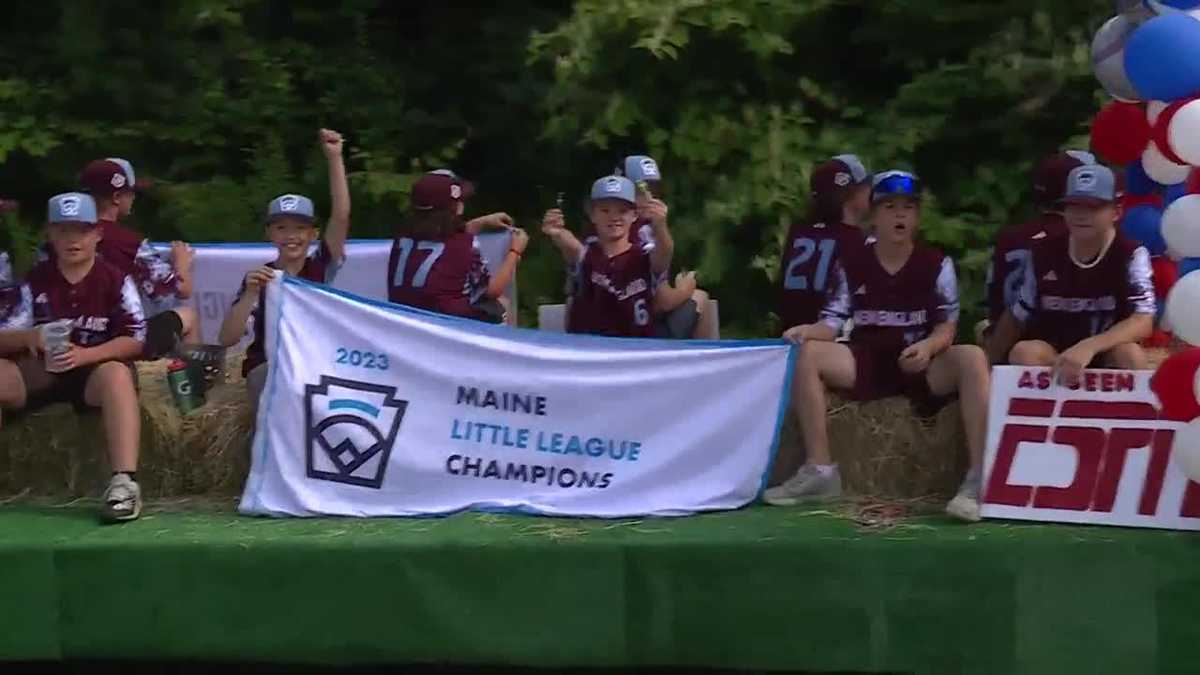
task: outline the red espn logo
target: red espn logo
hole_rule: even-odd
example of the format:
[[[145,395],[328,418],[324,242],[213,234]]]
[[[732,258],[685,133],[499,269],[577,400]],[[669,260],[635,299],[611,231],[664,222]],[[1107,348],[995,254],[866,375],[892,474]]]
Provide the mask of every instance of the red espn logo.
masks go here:
[[[1150,446],[1150,456],[1138,506],[1138,515],[1153,516],[1157,513],[1175,434],[1174,429],[1124,428],[1116,426],[1110,430],[1088,424],[1088,420],[1121,421],[1158,421],[1161,417],[1157,408],[1146,402],[1065,400],[1058,415],[1054,415],[1056,401],[1052,399],[1014,398],[1009,402],[1008,417],[1047,418],[1047,425],[1009,423],[1004,426],[986,491],[985,503],[1010,506],[1111,513],[1129,450]],[[1058,444],[1073,447],[1079,455],[1073,482],[1067,487],[1011,485],[1008,480],[1018,446],[1025,442]],[[1181,517],[1200,517],[1200,484],[1188,481],[1180,512]],[[1106,391],[1132,391],[1132,377],[1126,382],[1116,374],[1109,390],[1101,380],[1095,383]],[[1048,374],[1044,387],[1028,373],[1021,380],[1019,388],[1049,388]],[[1050,424],[1051,419],[1067,424]]]

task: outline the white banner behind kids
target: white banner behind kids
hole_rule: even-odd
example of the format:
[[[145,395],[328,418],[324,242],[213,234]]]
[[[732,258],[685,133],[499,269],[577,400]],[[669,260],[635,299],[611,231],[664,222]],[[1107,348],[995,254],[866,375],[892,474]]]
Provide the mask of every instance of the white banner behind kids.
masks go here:
[[[279,516],[403,516],[444,514],[466,509],[505,510],[551,515],[592,516],[678,515],[744,506],[758,496],[777,445],[794,350],[780,341],[698,343],[571,336],[513,329],[380,304],[290,277],[276,280],[267,304],[269,377],[259,411],[250,473],[240,507],[242,513]]]
[[[195,307],[200,317],[202,338],[206,344],[215,344],[224,317],[234,300],[243,278],[252,269],[272,261],[276,255],[276,247],[267,243],[240,244],[234,243],[193,244],[196,253],[193,265],[193,294],[189,304]],[[387,272],[392,240],[352,240],[346,244],[347,260],[334,281],[333,286],[371,299],[387,300]],[[511,235],[504,231],[479,234],[476,239],[490,270],[494,275],[510,246]],[[153,247],[169,256],[170,243],[155,243]],[[515,282],[505,292],[516,308]]]

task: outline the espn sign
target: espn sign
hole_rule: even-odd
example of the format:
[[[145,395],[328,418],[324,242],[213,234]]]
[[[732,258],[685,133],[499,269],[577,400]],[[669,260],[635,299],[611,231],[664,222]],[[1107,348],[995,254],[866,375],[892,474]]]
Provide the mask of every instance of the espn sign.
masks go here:
[[[1088,370],[1078,388],[1068,388],[1052,383],[1049,370],[1001,366],[993,369],[982,510],[983,517],[1188,530],[1200,530],[1200,485],[1189,480],[1171,459],[1176,431],[1187,422],[1160,418],[1156,395],[1148,388],[1152,371]]]

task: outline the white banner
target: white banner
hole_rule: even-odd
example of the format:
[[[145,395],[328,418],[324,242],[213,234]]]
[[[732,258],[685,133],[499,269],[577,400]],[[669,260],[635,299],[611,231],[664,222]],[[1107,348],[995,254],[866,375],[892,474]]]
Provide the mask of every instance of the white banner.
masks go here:
[[[215,344],[222,320],[232,304],[243,278],[248,271],[271,261],[276,257],[276,248],[270,243],[192,243],[195,252],[193,294],[189,304],[195,307],[200,317],[202,338],[205,343]],[[339,272],[332,286],[372,299],[387,301],[387,272],[392,240],[353,240],[347,243],[347,263]],[[481,234],[476,238],[489,268],[495,274],[509,248],[511,236],[504,231]],[[514,312],[516,307],[516,290],[514,282],[506,291]],[[152,246],[169,255],[170,244],[157,242]]]
[[[1157,396],[1148,388],[1152,371],[1088,370],[1078,388],[1069,389],[1052,383],[1048,369],[999,367],[993,368],[985,478],[983,517],[1189,530],[1200,530],[1200,485],[1190,481],[1171,458],[1175,434],[1185,423],[1160,418]]]
[[[269,374],[259,411],[250,473],[240,507],[241,513],[280,516],[404,516],[446,514],[466,509],[515,511],[548,515],[614,517],[681,514],[742,507],[756,498],[765,481],[787,403],[793,348],[781,341],[701,342],[618,339],[543,333],[464,320],[366,300],[288,276],[275,282],[267,305]]]

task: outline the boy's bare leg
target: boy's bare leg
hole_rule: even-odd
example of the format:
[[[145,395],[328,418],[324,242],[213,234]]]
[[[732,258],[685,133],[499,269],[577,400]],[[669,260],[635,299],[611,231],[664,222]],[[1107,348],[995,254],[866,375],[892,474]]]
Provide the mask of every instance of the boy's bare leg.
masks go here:
[[[119,362],[108,362],[98,365],[87,380],[84,398],[87,405],[101,409],[108,446],[109,460],[112,472],[132,473],[137,471],[140,440],[140,413],[136,389],[129,367]]]
[[[981,470],[986,437],[990,379],[986,356],[981,349],[973,345],[954,345],[932,361],[926,376],[931,392],[936,396],[946,396],[958,392],[968,446],[971,472]]]
[[[1149,368],[1149,362],[1145,350],[1139,345],[1135,343],[1125,343],[1115,347],[1106,354],[1103,360],[1107,367],[1130,370],[1144,370]]]
[[[807,454],[806,462],[793,477],[779,486],[766,491],[763,497],[767,503],[785,507],[805,501],[836,498],[841,494],[840,476],[832,460],[828,442],[826,388],[848,389],[854,386],[856,378],[856,362],[852,351],[845,344],[811,341],[802,345],[792,383],[793,406],[801,425]]]
[[[200,344],[200,334],[199,317],[195,309],[189,306],[182,306],[173,310],[180,318],[182,327],[181,332],[181,344],[186,345]]]
[[[1057,351],[1049,343],[1039,340],[1024,340],[1014,345],[1009,354],[1009,363],[1013,365],[1050,367],[1055,365],[1059,355]]]
[[[16,363],[10,360],[4,359],[0,361],[0,410],[22,409],[26,404],[27,394],[23,377]],[[0,426],[2,426],[2,418],[0,418]]]
[[[970,467],[956,496],[947,506],[946,510],[949,515],[967,522],[978,522],[981,518],[979,505],[984,449],[986,439],[990,378],[986,354],[979,347],[972,345],[954,345],[932,361],[925,376],[930,390],[935,396],[945,396],[958,391],[967,441]]]
[[[827,388],[850,389],[855,385],[856,373],[853,353],[845,344],[812,341],[802,344],[792,384],[793,407],[801,425],[809,463],[821,465],[832,464],[827,431]]]

